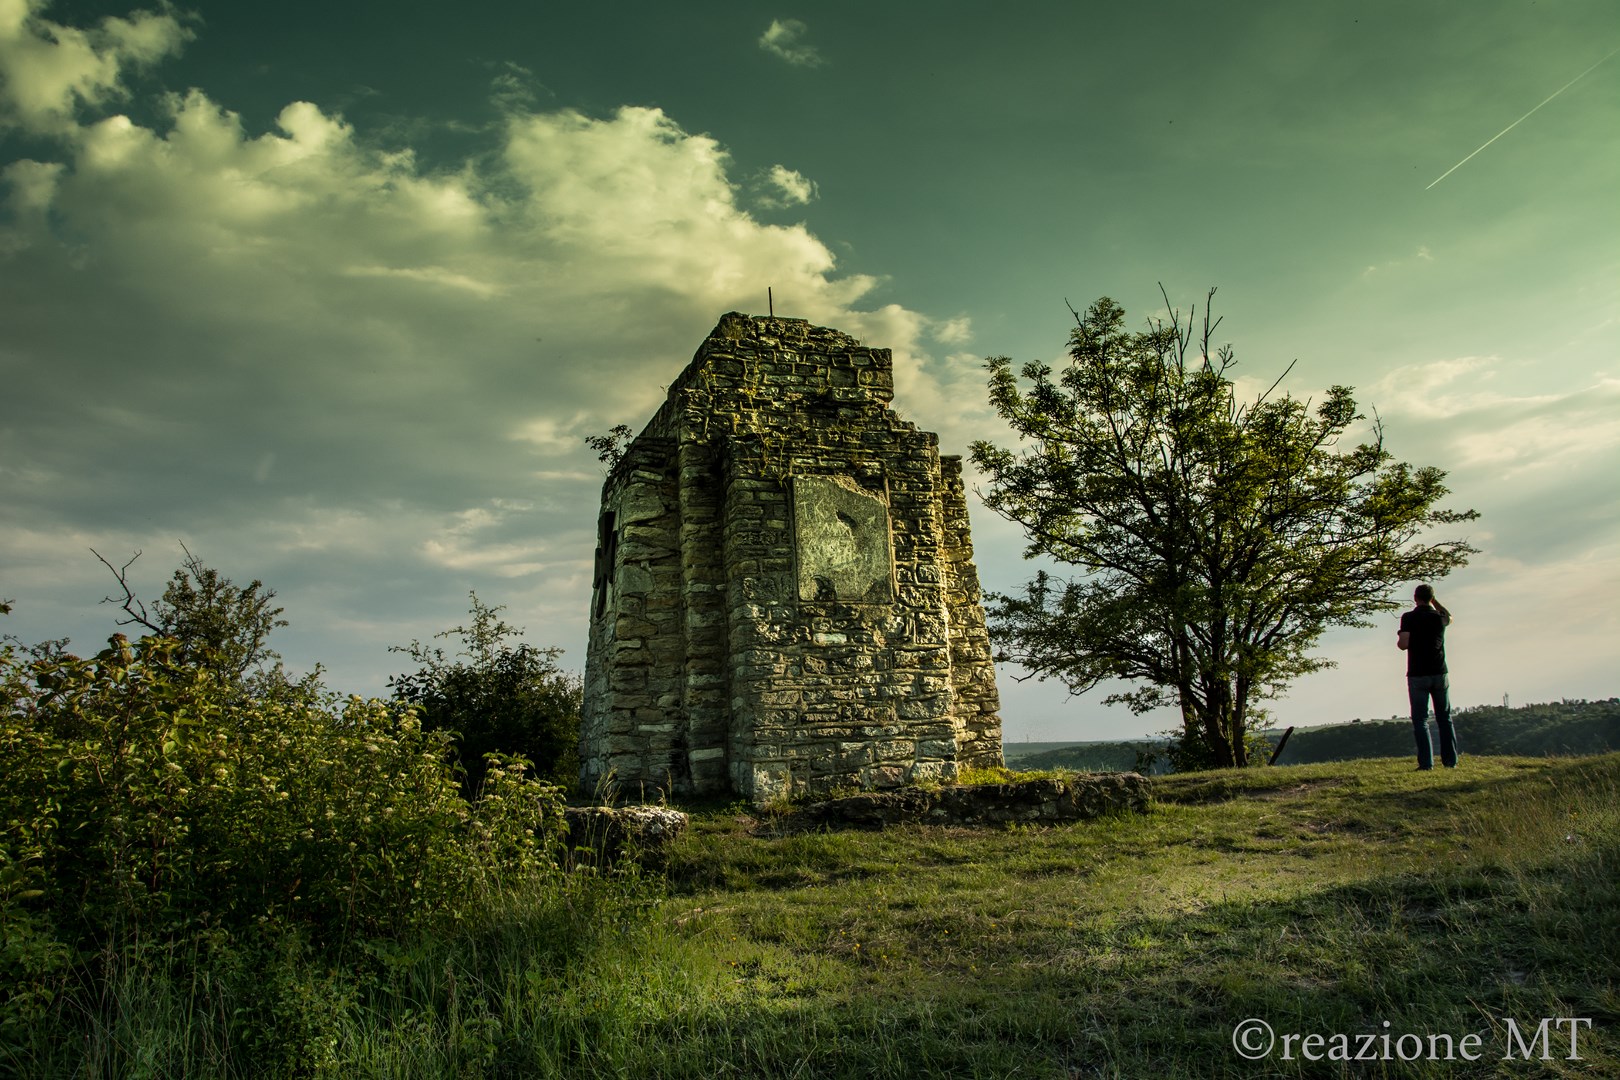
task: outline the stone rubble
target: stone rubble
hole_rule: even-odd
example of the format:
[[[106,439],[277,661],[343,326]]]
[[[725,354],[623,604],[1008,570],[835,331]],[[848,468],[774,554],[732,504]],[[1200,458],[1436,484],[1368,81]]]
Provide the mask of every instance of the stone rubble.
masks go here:
[[[661,806],[586,806],[566,808],[568,864],[572,866],[586,864],[602,867],[611,865],[627,854],[644,867],[656,869],[665,865],[671,847],[688,826],[688,817],[685,813]]]

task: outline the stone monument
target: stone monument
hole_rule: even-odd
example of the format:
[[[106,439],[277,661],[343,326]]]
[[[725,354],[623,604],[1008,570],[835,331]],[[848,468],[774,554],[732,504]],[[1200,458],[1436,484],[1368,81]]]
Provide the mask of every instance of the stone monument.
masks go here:
[[[950,781],[963,766],[997,766],[1002,760],[998,697],[975,567],[959,456],[940,456],[936,437],[893,413],[892,354],[804,320],[726,314],[673,384],[661,408],[614,464],[602,490],[582,720],[582,778],[588,789],[606,780],[631,797],[659,792],[740,795],[759,804],[781,796],[818,796],[846,787],[886,788],[914,780]]]

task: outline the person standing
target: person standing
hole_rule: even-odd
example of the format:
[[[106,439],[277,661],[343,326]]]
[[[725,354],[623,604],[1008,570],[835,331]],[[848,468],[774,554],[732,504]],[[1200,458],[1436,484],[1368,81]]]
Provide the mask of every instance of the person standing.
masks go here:
[[[1458,757],[1455,732],[1450,717],[1447,670],[1443,633],[1452,620],[1450,612],[1436,600],[1432,586],[1420,583],[1414,591],[1414,608],[1402,614],[1397,639],[1397,647],[1407,653],[1407,680],[1419,770],[1429,770],[1434,765],[1428,727],[1429,706],[1432,699],[1438,729],[1442,764],[1449,768],[1456,766]]]

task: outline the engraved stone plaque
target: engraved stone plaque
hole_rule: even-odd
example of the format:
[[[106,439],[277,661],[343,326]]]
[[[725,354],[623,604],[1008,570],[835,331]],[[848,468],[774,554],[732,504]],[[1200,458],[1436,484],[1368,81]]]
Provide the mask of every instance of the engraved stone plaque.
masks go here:
[[[883,500],[861,489],[851,478],[826,476],[794,476],[792,490],[798,593],[800,600],[854,603],[892,603],[892,555],[888,507]]]

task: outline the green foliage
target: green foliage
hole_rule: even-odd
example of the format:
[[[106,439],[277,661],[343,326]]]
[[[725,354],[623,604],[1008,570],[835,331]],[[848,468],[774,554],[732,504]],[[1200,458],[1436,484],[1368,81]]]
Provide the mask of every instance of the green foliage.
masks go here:
[[[177,640],[180,661],[191,665],[213,667],[230,677],[243,680],[251,670],[268,661],[280,660],[278,654],[269,649],[267,640],[274,628],[288,625],[286,620],[276,618],[284,609],[269,606],[275,594],[255,578],[247,587],[239,587],[189,553],[183,568],[176,570],[156,607],[159,634]]]
[[[0,757],[7,765],[0,777],[0,906],[7,920],[39,917],[70,945],[135,934],[160,939],[213,927],[299,926],[383,936],[454,915],[468,896],[500,879],[549,871],[562,820],[557,789],[524,777],[520,763],[497,759],[489,769],[481,798],[471,805],[461,798],[445,758],[447,735],[425,731],[411,709],[376,700],[320,698],[312,694],[244,700],[219,670],[186,664],[179,642],[154,635],[133,643],[115,634],[106,650],[87,660],[68,655],[25,663],[8,647],[0,680]]]
[[[596,452],[600,461],[607,465],[610,471],[615,467],[622,458],[633,437],[632,428],[622,424],[613,427],[605,434],[586,436],[585,441],[588,448]]]
[[[956,783],[963,786],[973,786],[1003,784],[1027,778],[1004,766],[992,766],[988,767],[973,767],[963,768],[958,774]]]
[[[112,636],[108,649],[82,660],[57,641],[26,647],[8,637],[0,645],[0,1075],[355,1075],[354,1038],[379,1001],[397,1024],[436,1044],[443,1033],[435,1015],[444,994],[469,1000],[467,1016],[450,1021],[448,1073],[481,1073],[499,1039],[500,1016],[486,1005],[493,989],[476,985],[495,919],[510,977],[537,984],[609,937],[625,942],[648,894],[633,869],[566,874],[559,867],[565,830],[559,788],[532,778],[527,761],[495,753],[482,762],[477,797],[462,796],[448,732],[426,730],[410,704],[330,695],[315,678],[288,681],[263,644],[277,621],[260,582],[241,590],[192,559],[151,615],[125,590],[142,627],[174,625],[190,638]],[[412,1049],[388,1071],[414,1075]],[[544,992],[529,1007],[548,1008]]]
[[[153,634],[174,640],[176,657],[182,665],[212,669],[237,686],[256,680],[259,690],[287,685],[277,654],[269,648],[268,639],[273,630],[289,624],[278,617],[285,609],[271,606],[275,593],[256,578],[245,587],[238,586],[186,549],[185,563],[173,573],[161,599],[154,603],[150,612],[130,587],[126,574],[141,552],[117,569],[97,553],[97,557],[112,571],[124,593],[122,599],[107,597],[102,602],[118,604],[128,615],[119,625],[139,625]]]
[[[464,647],[458,660],[450,660],[443,650],[416,642],[390,650],[407,653],[420,668],[389,680],[396,700],[418,706],[424,729],[454,734],[467,794],[477,792],[485,781],[484,758],[489,753],[518,754],[532,762],[538,776],[569,785],[578,774],[577,750],[582,693],[581,679],[557,668],[562,649],[505,644],[506,639],[522,634],[497,617],[502,608],[485,606],[473,593],[471,627],[456,627],[436,637],[460,636]]]
[[[1157,741],[1142,746],[1135,756],[1135,770],[1147,774],[1167,772],[1182,773],[1223,768],[1208,742],[1196,733],[1181,728],[1158,733]],[[1247,727],[1244,732],[1244,765],[1250,767],[1268,765],[1273,748],[1272,742],[1260,731]]]
[[[1105,297],[1092,305],[1070,336],[1070,362],[1060,373],[1039,362],[1023,366],[1024,389],[1004,356],[989,359],[990,401],[1026,447],[1021,453],[978,441],[971,454],[988,479],[987,506],[1026,530],[1026,553],[1078,567],[1083,577],[1057,583],[1043,570],[1017,595],[992,595],[988,618],[999,656],[1081,694],[1107,679],[1137,684],[1106,699],[1141,711],[1177,705],[1189,754],[1216,766],[1247,762],[1252,703],[1280,692],[1292,679],[1331,665],[1310,651],[1327,627],[1368,624],[1368,615],[1398,606],[1387,595],[1398,582],[1437,578],[1464,564],[1474,549],[1460,539],[1424,544],[1417,538],[1432,526],[1472,520],[1476,513],[1441,510],[1444,472],[1393,461],[1375,423],[1371,440],[1347,448],[1340,439],[1362,417],[1348,387],[1334,386],[1316,408],[1286,395],[1239,403],[1227,372],[1234,363],[1230,346],[1213,350],[1207,309],[1201,338],[1176,314],[1138,334],[1125,332],[1123,310]]]

